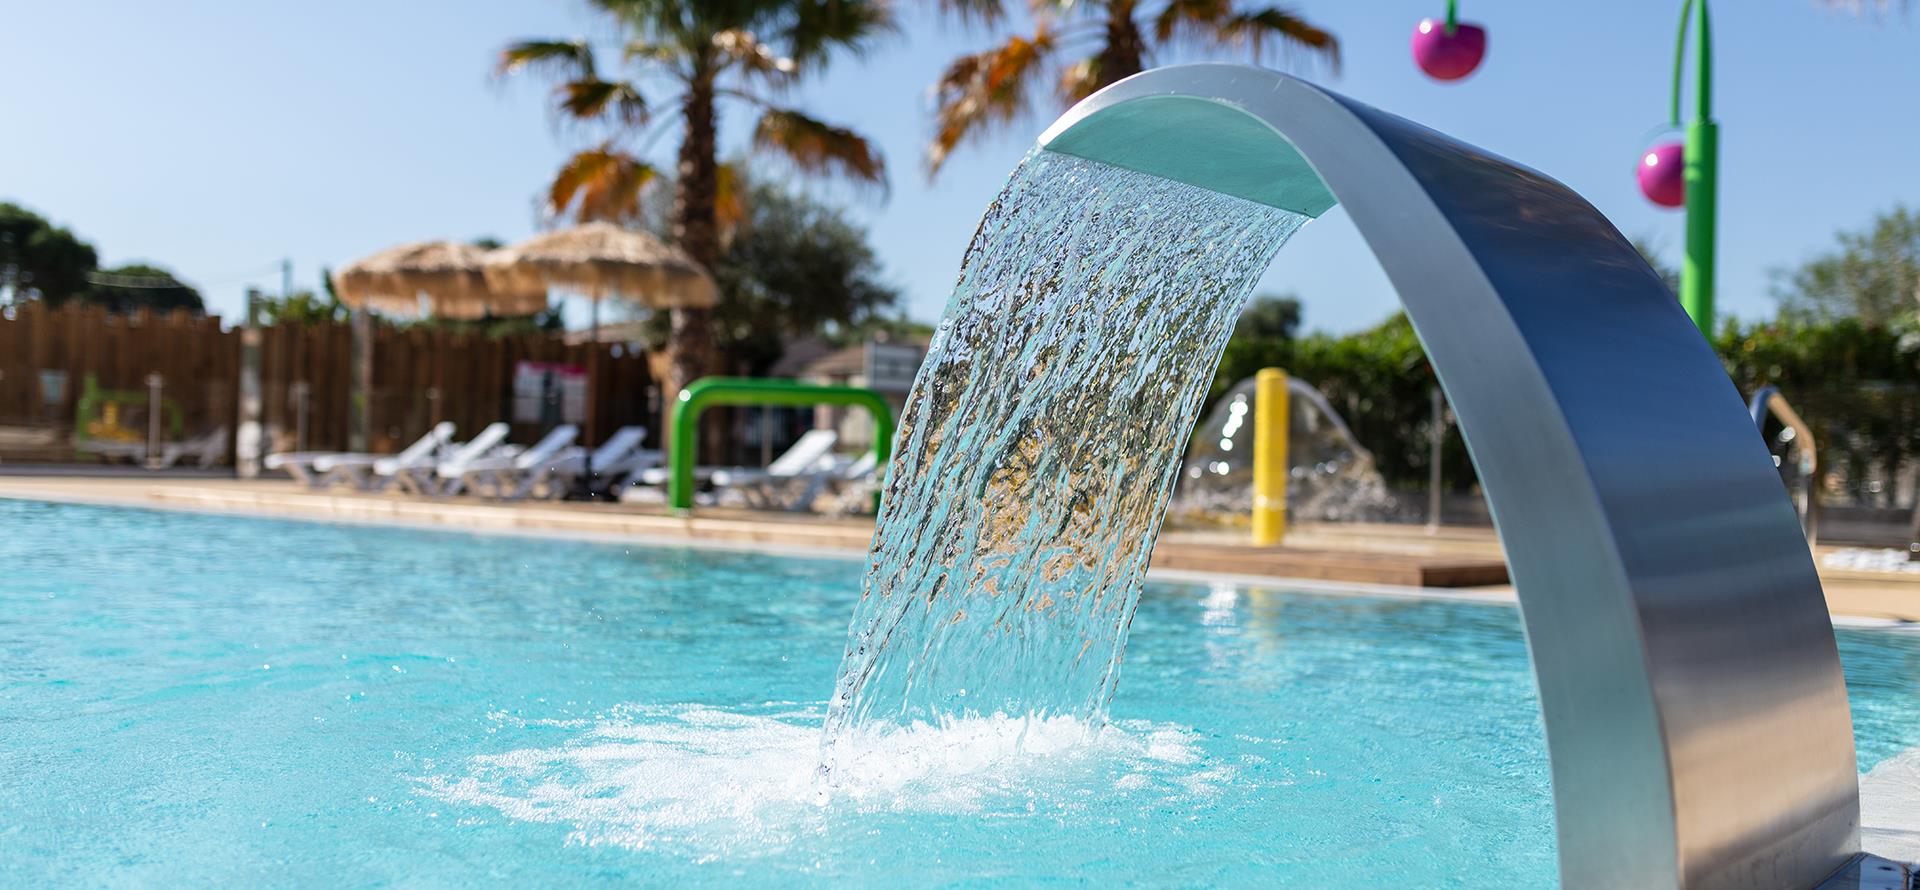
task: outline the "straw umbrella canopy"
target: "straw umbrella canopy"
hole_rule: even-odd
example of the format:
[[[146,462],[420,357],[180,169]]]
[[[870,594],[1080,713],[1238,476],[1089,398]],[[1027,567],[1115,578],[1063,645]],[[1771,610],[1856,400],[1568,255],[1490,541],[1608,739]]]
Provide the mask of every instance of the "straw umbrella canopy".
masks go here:
[[[485,265],[486,277],[494,288],[507,291],[553,288],[583,294],[591,301],[592,346],[589,350],[587,436],[590,445],[594,440],[594,387],[598,354],[599,304],[602,297],[618,296],[658,310],[711,308],[718,301],[718,289],[707,269],[683,250],[646,233],[628,230],[607,222],[591,222],[570,228],[541,234],[489,254]]]
[[[486,258],[486,279],[497,289],[516,291],[555,288],[583,294],[596,302],[605,296],[618,296],[643,303],[653,309],[710,308],[717,302],[718,290],[707,270],[684,251],[646,233],[627,230],[607,222],[595,222],[539,235],[517,244],[496,250]]]
[[[413,315],[420,314],[424,295],[428,312],[437,317],[464,320],[491,317],[516,317],[536,314],[547,307],[545,287],[501,287],[491,282],[484,271],[488,250],[474,245],[450,241],[429,241],[398,245],[338,269],[332,279],[342,302],[352,309],[374,309],[388,314]]]
[[[536,314],[546,307],[545,291],[516,291],[495,289],[486,281],[483,265],[487,250],[473,245],[449,241],[431,241],[399,245],[335,270],[331,282],[342,303],[355,310],[352,332],[352,365],[353,393],[350,429],[357,448],[366,448],[365,431],[370,427],[373,344],[370,309],[401,316],[415,316],[425,312],[440,317],[461,320],[495,317],[512,317]]]

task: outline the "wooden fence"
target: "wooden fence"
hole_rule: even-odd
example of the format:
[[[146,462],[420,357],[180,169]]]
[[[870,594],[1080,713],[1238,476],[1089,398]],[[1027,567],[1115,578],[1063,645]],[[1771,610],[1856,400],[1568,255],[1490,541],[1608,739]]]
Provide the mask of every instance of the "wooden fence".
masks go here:
[[[150,375],[158,375],[169,414],[177,416],[180,428],[168,434],[191,436],[236,426],[241,339],[238,330],[224,330],[219,317],[107,313],[93,306],[52,309],[29,301],[0,314],[0,459],[68,460],[76,456],[72,444],[100,421],[75,417],[88,382],[145,411]],[[597,377],[590,388],[595,433],[602,439],[623,424],[646,425],[650,441],[658,442],[658,402],[646,354],[615,344],[569,344],[556,334],[487,335],[381,325],[373,329],[368,441],[374,451],[396,451],[441,420],[452,421],[462,436],[498,419],[513,422],[515,441],[530,441],[560,417],[557,399],[531,419],[514,420],[514,381],[521,361],[593,368],[589,350],[598,348]],[[263,421],[268,449],[345,450],[350,444],[353,334],[348,324],[274,326],[262,330]]]

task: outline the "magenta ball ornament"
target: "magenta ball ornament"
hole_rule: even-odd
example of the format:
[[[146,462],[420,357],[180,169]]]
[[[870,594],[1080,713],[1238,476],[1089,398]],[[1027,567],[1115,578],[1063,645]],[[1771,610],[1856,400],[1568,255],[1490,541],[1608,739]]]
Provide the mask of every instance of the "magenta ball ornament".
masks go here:
[[[1412,36],[1411,51],[1417,64],[1428,76],[1441,81],[1455,81],[1463,78],[1475,71],[1484,58],[1487,47],[1486,29],[1474,24],[1457,23],[1452,33],[1447,33],[1445,19],[1428,18],[1421,20]]]
[[[1638,184],[1644,195],[1654,204],[1669,208],[1679,208],[1685,205],[1684,146],[1682,142],[1665,142],[1654,145],[1643,152],[1637,170]]]

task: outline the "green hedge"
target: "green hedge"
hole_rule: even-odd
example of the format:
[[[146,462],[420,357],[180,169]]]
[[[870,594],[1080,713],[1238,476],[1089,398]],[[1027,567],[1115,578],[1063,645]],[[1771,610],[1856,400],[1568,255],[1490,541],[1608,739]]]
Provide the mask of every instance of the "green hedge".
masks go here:
[[[1766,384],[1777,385],[1814,429],[1825,467],[1842,473],[1852,486],[1863,486],[1876,466],[1886,471],[1920,455],[1920,327],[1870,325],[1849,319],[1829,322],[1773,321],[1748,325],[1729,323],[1717,333],[1713,345],[1743,396]],[[1263,367],[1279,367],[1319,388],[1342,414],[1362,443],[1373,450],[1379,468],[1391,486],[1409,491],[1426,488],[1432,370],[1404,314],[1375,327],[1349,336],[1310,335],[1293,341],[1240,336],[1229,342],[1210,394],[1209,403]],[[1458,433],[1449,435],[1442,459],[1448,489],[1469,490],[1476,480]],[[1871,500],[1877,493],[1860,488],[1855,494]]]
[[[1780,320],[1751,325],[1728,323],[1714,337],[1714,345],[1736,386],[1745,396],[1764,385],[1776,385],[1813,429],[1822,465],[1830,474],[1837,473],[1858,500],[1880,501],[1891,493],[1868,488],[1874,479],[1888,475],[1920,453],[1920,332],[1910,324],[1872,326],[1851,318],[1824,322]]]

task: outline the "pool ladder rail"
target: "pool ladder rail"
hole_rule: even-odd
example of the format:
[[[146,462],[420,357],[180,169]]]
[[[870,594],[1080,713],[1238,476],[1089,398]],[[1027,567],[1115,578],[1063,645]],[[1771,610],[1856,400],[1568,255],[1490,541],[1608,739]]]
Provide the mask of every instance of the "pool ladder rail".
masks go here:
[[[1792,448],[1796,456],[1795,475],[1799,483],[1798,491],[1790,490],[1809,547],[1816,543],[1819,514],[1818,495],[1819,486],[1818,461],[1815,438],[1810,427],[1797,413],[1777,387],[1769,385],[1756,390],[1748,404],[1749,412],[1764,437],[1767,418],[1773,417],[1783,426],[1776,440]],[[1785,451],[1775,461],[1784,466]]]

